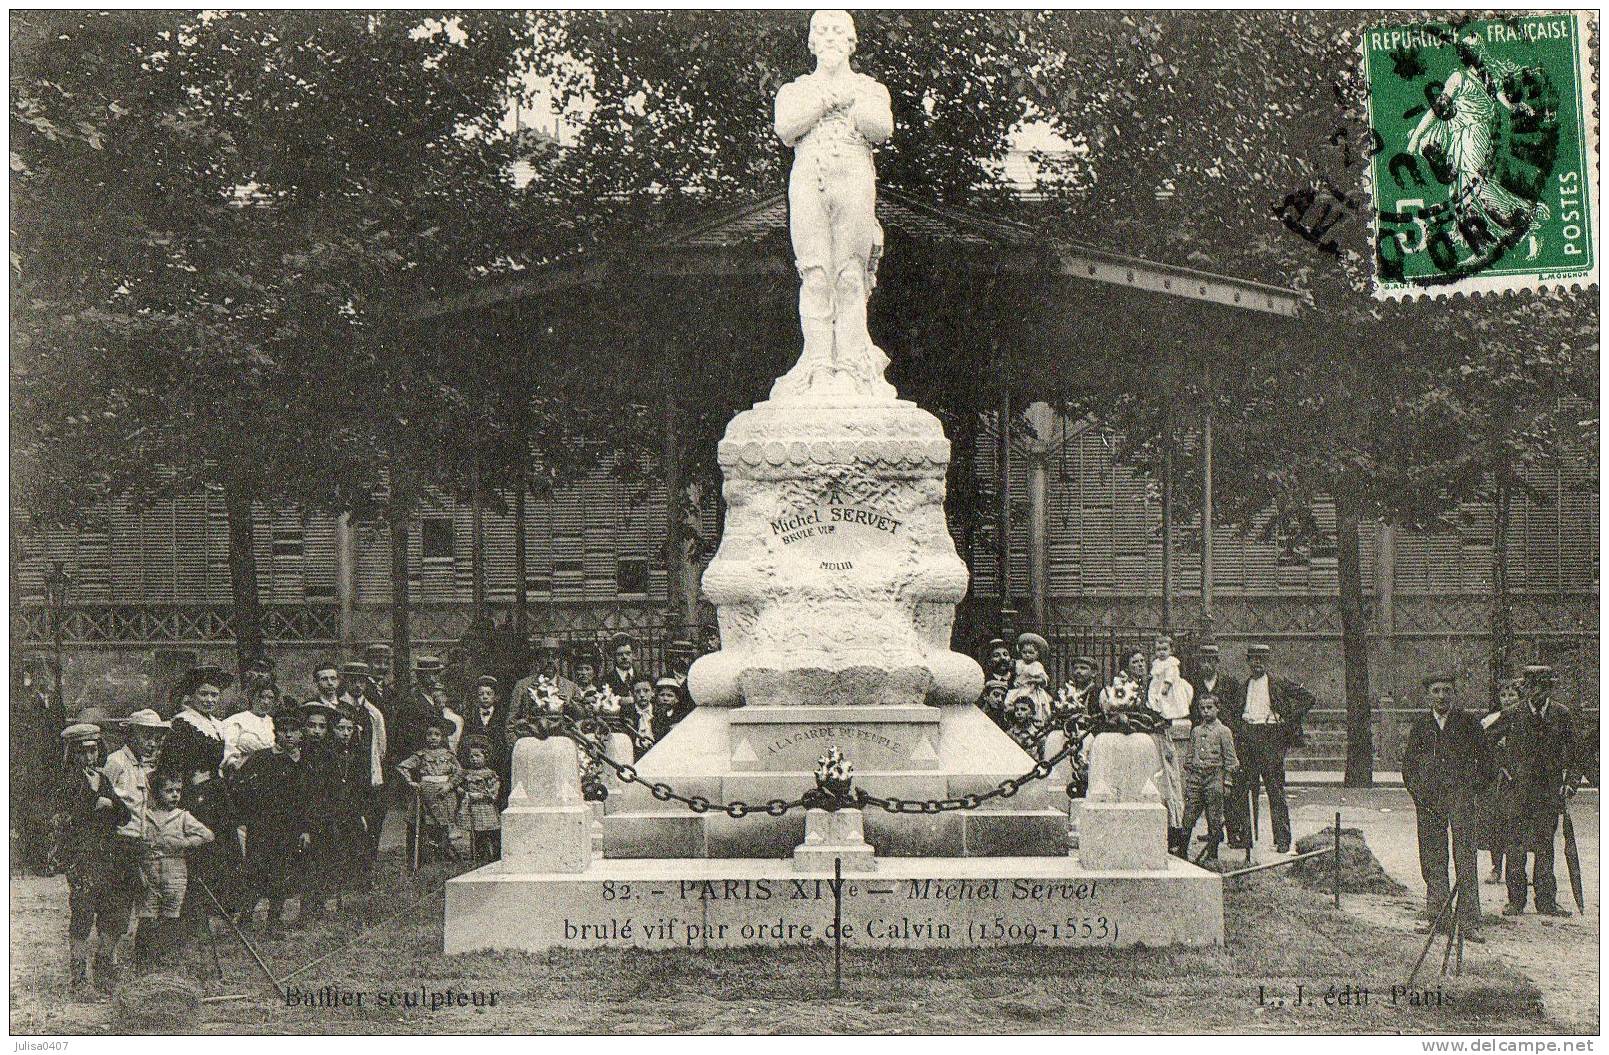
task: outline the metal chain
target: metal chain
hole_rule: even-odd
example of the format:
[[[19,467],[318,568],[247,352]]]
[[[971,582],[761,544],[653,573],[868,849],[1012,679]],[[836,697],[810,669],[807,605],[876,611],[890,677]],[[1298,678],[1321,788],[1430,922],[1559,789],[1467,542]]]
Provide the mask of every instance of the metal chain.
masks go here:
[[[1015,796],[1023,785],[1048,778],[1058,764],[1077,753],[1084,739],[1076,723],[1062,730],[1070,735],[1062,749],[1019,776],[1005,780],[987,792],[942,799],[908,800],[895,796],[879,797],[857,787],[846,797],[836,796],[818,786],[791,800],[775,798],[762,805],[736,800],[721,804],[699,795],[683,795],[666,783],[642,778],[633,765],[622,763],[607,754],[596,733],[625,733],[640,748],[654,742],[619,726],[596,719],[578,722],[566,715],[552,715],[537,729],[550,734],[554,731],[574,741],[592,761],[609,767],[620,780],[645,787],[658,802],[677,801],[699,815],[719,811],[737,819],[760,811],[776,818],[801,807],[832,808],[873,806],[889,813],[927,814],[976,809],[990,800]]]

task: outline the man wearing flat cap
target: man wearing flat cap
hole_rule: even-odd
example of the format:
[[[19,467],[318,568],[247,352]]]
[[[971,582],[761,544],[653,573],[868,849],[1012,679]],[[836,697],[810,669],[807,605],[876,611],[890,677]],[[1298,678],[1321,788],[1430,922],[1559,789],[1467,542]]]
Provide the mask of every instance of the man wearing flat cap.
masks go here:
[[[1205,694],[1215,695],[1221,702],[1238,700],[1240,696],[1240,685],[1234,677],[1220,669],[1221,649],[1217,642],[1205,641],[1197,646],[1196,653],[1195,672],[1189,680],[1194,690],[1193,699],[1198,699]],[[1200,718],[1192,705],[1191,722],[1195,722]]]
[[[1449,836],[1456,879],[1458,925],[1467,940],[1482,941],[1478,933],[1481,921],[1477,859],[1478,794],[1490,782],[1494,769],[1487,740],[1478,718],[1454,705],[1454,677],[1444,673],[1434,673],[1422,679],[1430,709],[1412,722],[1402,758],[1403,783],[1415,804],[1420,866],[1427,886],[1425,931],[1436,924],[1449,895],[1448,862]],[[1439,922],[1446,928],[1450,922],[1450,914]]]
[[[1550,666],[1536,664],[1523,667],[1522,701],[1506,709],[1487,732],[1494,742],[1501,742],[1500,761],[1503,785],[1509,799],[1507,813],[1513,820],[1505,863],[1508,901],[1504,915],[1521,915],[1532,890],[1537,914],[1566,917],[1571,913],[1558,903],[1555,852],[1556,837],[1566,800],[1575,794],[1581,773],[1580,745],[1575,732],[1573,711],[1553,698],[1553,672]]]
[[[1289,853],[1292,840],[1289,809],[1285,784],[1285,757],[1289,749],[1301,741],[1302,733],[1301,720],[1316,702],[1312,693],[1296,682],[1273,674],[1267,666],[1271,650],[1267,644],[1256,643],[1246,646],[1248,675],[1237,696],[1229,700],[1224,717],[1232,732],[1242,762],[1226,813],[1231,846],[1247,847],[1250,837],[1250,797],[1257,792],[1259,784],[1267,791],[1276,852]]]

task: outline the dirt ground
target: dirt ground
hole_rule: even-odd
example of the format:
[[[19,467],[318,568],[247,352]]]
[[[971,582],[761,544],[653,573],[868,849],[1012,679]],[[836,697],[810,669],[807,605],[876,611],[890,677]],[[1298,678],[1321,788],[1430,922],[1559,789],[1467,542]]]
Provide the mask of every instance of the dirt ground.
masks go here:
[[[1500,915],[1507,898],[1503,885],[1484,882],[1492,864],[1487,853],[1480,852],[1481,897],[1487,945],[1466,947],[1466,956],[1505,963],[1521,971],[1541,990],[1547,1015],[1571,1033],[1597,1033],[1600,1021],[1600,882],[1599,792],[1588,788],[1577,795],[1571,806],[1580,853],[1587,913],[1566,919],[1539,917],[1530,912],[1517,918]],[[1341,811],[1343,827],[1358,827],[1386,871],[1409,889],[1408,897],[1347,896],[1344,909],[1369,923],[1407,933],[1421,922],[1426,887],[1419,868],[1413,803],[1401,788],[1382,788],[1359,791],[1336,787],[1306,786],[1292,789],[1292,828],[1297,837],[1333,824],[1335,811]],[[1574,910],[1561,842],[1556,859],[1560,903]]]
[[[1393,993],[1420,946],[1406,922],[1354,898],[1338,913],[1327,900],[1272,871],[1232,880],[1226,884],[1227,943],[1223,948],[1193,950],[1009,948],[916,953],[848,950],[843,995],[832,994],[830,949],[824,947],[703,953],[614,951],[446,956],[440,953],[443,866],[409,877],[394,848],[382,857],[382,888],[374,899],[351,906],[345,923],[262,941],[261,950],[281,977],[421,898],[417,912],[377,928],[293,980],[297,990],[365,994],[363,1007],[311,1008],[272,994],[243,951],[220,930],[223,977],[202,983],[208,996],[238,998],[203,1005],[197,1013],[144,1027],[151,1032],[276,1033],[986,1033],[1545,1033],[1586,1029],[1555,994],[1544,1009],[1544,991],[1497,956],[1473,954],[1463,978],[1441,980],[1433,968],[1414,994]],[[35,1036],[132,1032],[110,1001],[71,997],[64,985],[65,886],[60,878],[23,878],[12,880],[12,1032]],[[480,994],[483,1006],[429,1009],[429,996],[446,992]],[[423,990],[426,1006],[408,1006],[408,997]],[[1315,826],[1299,811],[1298,833]],[[376,1006],[381,994],[393,994],[392,1006]]]

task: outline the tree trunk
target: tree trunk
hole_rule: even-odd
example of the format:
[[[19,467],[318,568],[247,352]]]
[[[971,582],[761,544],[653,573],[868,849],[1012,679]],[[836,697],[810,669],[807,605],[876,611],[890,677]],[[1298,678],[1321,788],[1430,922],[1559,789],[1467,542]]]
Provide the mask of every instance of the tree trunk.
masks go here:
[[[388,510],[391,551],[392,640],[396,702],[409,698],[412,671],[411,650],[409,553],[411,532],[410,516],[413,510],[411,483],[399,459],[394,458],[391,466]]]
[[[666,530],[667,608],[671,623],[677,627],[690,626],[694,620],[693,601],[696,597],[696,589],[690,590],[688,584],[692,577],[687,526],[688,489],[683,469],[682,444],[675,376],[672,371],[672,357],[666,356],[662,363],[663,426],[661,460],[666,492]]]
[[[1373,782],[1373,753],[1367,627],[1363,590],[1360,536],[1361,513],[1355,496],[1346,494],[1344,485],[1336,497],[1337,515],[1337,553],[1346,710],[1346,753],[1344,783],[1346,787],[1370,787]]]
[[[526,494],[528,485],[525,475],[522,471],[516,478],[513,516],[515,537],[514,546],[514,623],[517,636],[522,643],[529,640],[528,590],[527,581],[528,570]]]
[[[1494,533],[1491,558],[1490,665],[1489,701],[1496,701],[1499,684],[1508,674],[1513,645],[1511,598],[1509,594],[1507,548],[1512,499],[1512,481],[1507,459],[1500,456],[1494,474]]]
[[[233,610],[233,624],[237,647],[237,675],[243,678],[246,668],[255,660],[264,657],[264,638],[253,540],[254,536],[253,487],[236,478],[232,478],[225,483],[223,490],[229,533],[229,561]]]

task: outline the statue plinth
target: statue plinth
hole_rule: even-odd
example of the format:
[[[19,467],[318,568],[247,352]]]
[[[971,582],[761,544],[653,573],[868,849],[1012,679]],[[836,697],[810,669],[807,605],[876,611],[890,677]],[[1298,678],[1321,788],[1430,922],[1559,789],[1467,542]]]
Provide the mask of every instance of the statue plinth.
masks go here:
[[[984,676],[976,661],[949,649],[955,606],[965,595],[969,576],[948,533],[943,506],[950,447],[936,418],[907,400],[818,396],[767,400],[733,419],[719,448],[727,510],[722,542],[702,581],[705,594],[716,604],[723,648],[696,661],[688,678],[697,709],[636,764],[640,775],[720,803],[737,799],[760,807],[773,798],[792,800],[812,785],[815,759],[836,744],[855,766],[855,784],[876,795],[939,800],[983,792],[1032,768],[1034,760],[975,707]],[[1065,794],[1041,780],[979,810],[920,815],[867,812],[866,837],[884,856],[1063,855],[1066,851]],[[667,847],[711,857],[787,856],[804,835],[804,817],[699,815],[656,801],[639,785],[609,799],[604,851],[611,857],[659,856]]]
[[[964,597],[969,576],[948,534],[943,506],[949,446],[936,417],[906,401],[828,402],[802,399],[764,402],[734,418],[719,448],[727,512],[721,547],[703,577],[704,592],[717,606],[723,649],[694,663],[689,686],[701,705],[843,706],[974,702],[982,687],[982,673],[975,661],[948,649],[955,604]]]

